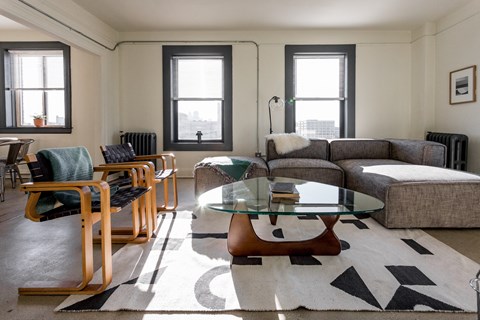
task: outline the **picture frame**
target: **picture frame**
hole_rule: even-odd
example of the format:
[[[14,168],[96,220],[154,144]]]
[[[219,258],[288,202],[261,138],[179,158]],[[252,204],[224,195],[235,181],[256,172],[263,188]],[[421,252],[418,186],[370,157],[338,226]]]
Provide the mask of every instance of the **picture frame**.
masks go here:
[[[450,105],[458,104],[467,103],[476,101],[476,65],[475,65],[457,70],[450,72]]]

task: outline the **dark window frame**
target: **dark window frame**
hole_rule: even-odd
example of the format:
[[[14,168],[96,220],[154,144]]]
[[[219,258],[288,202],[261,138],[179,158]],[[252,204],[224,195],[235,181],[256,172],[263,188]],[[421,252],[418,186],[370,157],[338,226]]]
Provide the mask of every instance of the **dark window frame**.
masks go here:
[[[232,108],[233,95],[232,82],[232,45],[204,45],[200,46],[194,45],[187,45],[183,46],[163,46],[163,113],[164,135],[164,150],[169,151],[233,151],[232,116],[233,113]],[[177,114],[173,100],[172,80],[173,76],[171,59],[177,56],[183,57],[208,56],[219,56],[223,57],[224,65],[224,95],[222,115],[222,133],[223,139],[220,141],[204,141],[200,142],[194,141],[178,141],[175,124],[177,121]]]
[[[72,110],[71,87],[71,61],[70,46],[67,45],[60,42],[0,42],[0,85],[1,89],[0,98],[0,133],[32,133],[36,134],[49,133],[72,133]],[[5,91],[5,76],[6,68],[9,68],[9,63],[5,59],[7,50],[30,50],[34,51],[49,50],[59,50],[63,51],[64,62],[65,106],[65,125],[61,127],[57,126],[33,127],[7,127],[7,108],[15,109],[15,106],[7,106]],[[11,112],[15,111],[9,110]]]
[[[285,45],[285,102],[285,132],[295,132],[295,106],[294,95],[295,91],[294,76],[294,56],[303,54],[307,55],[316,53],[321,54],[344,54],[346,62],[346,99],[342,101],[340,108],[340,138],[355,138],[355,71],[356,45]]]

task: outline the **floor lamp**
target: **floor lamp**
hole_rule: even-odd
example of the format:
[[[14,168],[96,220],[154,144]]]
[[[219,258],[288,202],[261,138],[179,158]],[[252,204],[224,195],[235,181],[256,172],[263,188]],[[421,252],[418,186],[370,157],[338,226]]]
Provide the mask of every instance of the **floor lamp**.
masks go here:
[[[272,107],[275,108],[280,108],[284,106],[284,102],[281,98],[277,96],[273,96],[269,101],[268,103],[269,115],[270,134],[274,133],[273,132],[272,128],[272,124],[271,111]]]

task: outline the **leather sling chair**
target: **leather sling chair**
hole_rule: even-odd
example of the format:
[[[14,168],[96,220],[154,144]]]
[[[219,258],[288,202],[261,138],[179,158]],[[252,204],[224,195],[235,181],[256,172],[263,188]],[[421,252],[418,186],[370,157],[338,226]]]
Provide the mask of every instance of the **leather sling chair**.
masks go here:
[[[177,172],[175,155],[171,153],[163,154],[147,155],[137,156],[131,144],[129,143],[125,143],[123,144],[109,145],[101,146],[100,148],[106,164],[131,163],[138,162],[147,163],[155,173],[152,185],[152,209],[154,225],[156,227],[157,219],[157,212],[162,211],[174,211],[178,205],[177,183],[176,176]],[[156,190],[155,186],[161,182],[163,185],[163,204],[157,207]],[[169,204],[169,179],[172,183],[173,199],[171,207]],[[130,183],[121,177],[111,183],[116,183],[122,185]],[[152,161],[156,160],[161,160],[161,165],[157,171]]]

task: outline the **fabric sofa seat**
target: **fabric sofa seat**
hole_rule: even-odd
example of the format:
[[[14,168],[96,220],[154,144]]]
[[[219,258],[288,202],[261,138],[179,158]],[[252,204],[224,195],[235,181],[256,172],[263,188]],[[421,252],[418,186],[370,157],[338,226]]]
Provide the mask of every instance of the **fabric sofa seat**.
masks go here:
[[[269,171],[271,176],[280,177],[296,178],[339,186],[343,186],[344,177],[342,169],[332,162],[328,161],[328,153],[329,147],[328,140],[319,139],[317,140],[311,140],[309,146],[304,148],[283,154],[279,154],[275,148],[275,144],[273,140],[267,140],[266,144],[267,160]]]

